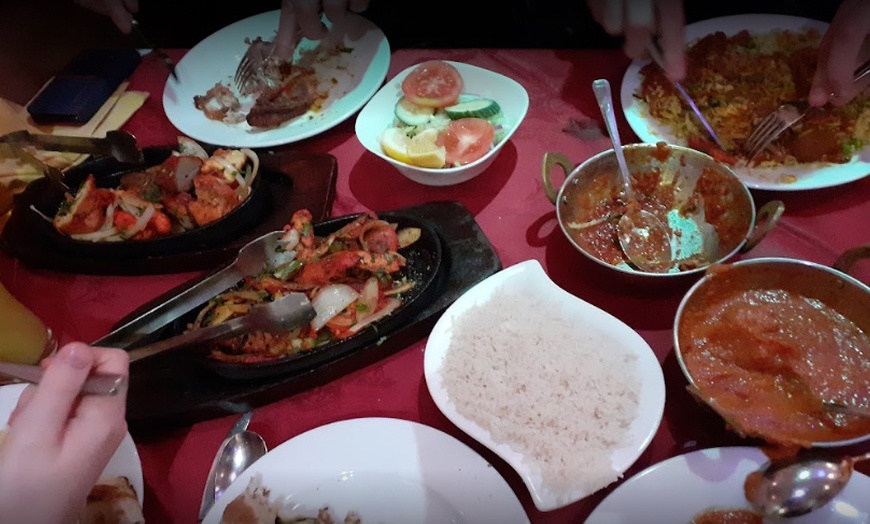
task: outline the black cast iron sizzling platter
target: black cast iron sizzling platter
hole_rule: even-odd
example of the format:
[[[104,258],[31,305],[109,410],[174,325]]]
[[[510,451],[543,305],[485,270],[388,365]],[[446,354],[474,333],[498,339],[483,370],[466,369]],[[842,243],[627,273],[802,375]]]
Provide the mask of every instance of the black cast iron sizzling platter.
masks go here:
[[[414,301],[416,309],[390,330],[381,330],[376,341],[306,369],[265,377],[246,380],[228,380],[205,367],[200,353],[183,351],[156,356],[132,364],[128,396],[127,419],[132,431],[141,437],[175,426],[186,426],[197,421],[245,411],[330,382],[406,348],[427,335],[438,316],[463,293],[502,267],[498,255],[468,210],[459,202],[439,201],[403,208],[395,211],[427,224],[434,230],[441,242],[442,252],[440,267],[434,281],[426,291],[427,296]],[[185,283],[142,306],[139,310],[146,311],[191,286],[195,281]],[[128,319],[140,315],[138,311],[130,314]],[[122,319],[117,325],[124,325],[127,319]]]
[[[198,247],[172,254],[124,258],[109,258],[80,256],[58,249],[42,235],[33,233],[42,226],[37,223],[45,220],[29,209],[31,202],[40,196],[38,192],[25,191],[15,197],[15,206],[5,226],[0,233],[0,249],[31,268],[92,275],[134,275],[175,273],[208,270],[234,259],[241,247],[260,236],[283,227],[296,209],[309,208],[316,222],[329,217],[334,198],[337,173],[337,162],[334,156],[328,154],[287,150],[260,152],[261,169],[259,176],[262,186],[259,190],[267,194],[272,203],[271,210],[264,218],[236,236],[212,246]]]
[[[261,220],[271,210],[271,199],[262,182],[262,171],[253,181],[250,195],[236,208],[220,219],[204,226],[170,236],[146,240],[131,240],[116,242],[96,242],[76,240],[58,232],[52,224],[44,220],[38,220],[39,233],[57,249],[71,255],[93,258],[125,258],[169,255],[216,245],[229,240]],[[89,174],[93,174],[98,187],[117,188],[123,175],[162,163],[174,150],[167,147],[143,149],[144,163],[135,166],[121,163],[110,157],[97,158],[69,170],[64,177],[65,183],[76,192]],[[21,201],[27,201],[48,217],[54,217],[64,197],[62,190],[45,179],[40,179],[33,182],[25,191],[29,195]],[[28,205],[28,209],[19,209],[15,212],[35,212]]]
[[[398,225],[399,229],[410,227],[420,228],[421,236],[416,242],[398,251],[406,258],[407,264],[394,278],[406,277],[417,283],[410,291],[402,296],[403,304],[390,315],[361,330],[356,334],[342,340],[332,342],[308,351],[268,361],[252,363],[229,362],[208,358],[208,347],[192,347],[175,350],[197,353],[203,364],[221,377],[237,380],[245,380],[299,372],[376,342],[378,338],[402,325],[432,297],[433,284],[439,271],[442,255],[441,242],[431,226],[415,218],[398,213],[378,213],[379,218]],[[128,349],[183,333],[206,303],[182,316],[145,340],[133,343]],[[354,215],[332,219],[314,225],[315,234],[322,237],[337,230],[360,215]]]

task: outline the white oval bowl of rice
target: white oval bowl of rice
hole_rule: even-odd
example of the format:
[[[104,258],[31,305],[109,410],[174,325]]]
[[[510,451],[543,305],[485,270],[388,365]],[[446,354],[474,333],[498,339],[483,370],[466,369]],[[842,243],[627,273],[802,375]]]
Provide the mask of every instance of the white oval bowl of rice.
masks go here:
[[[642,337],[619,319],[560,288],[548,277],[538,261],[529,260],[507,268],[483,280],[457,299],[435,324],[427,342],[424,359],[424,372],[428,389],[438,408],[460,429],[489,448],[520,474],[538,510],[553,511],[575,502],[618,480],[646,449],[661,423],[665,399],[664,377],[658,359]]]

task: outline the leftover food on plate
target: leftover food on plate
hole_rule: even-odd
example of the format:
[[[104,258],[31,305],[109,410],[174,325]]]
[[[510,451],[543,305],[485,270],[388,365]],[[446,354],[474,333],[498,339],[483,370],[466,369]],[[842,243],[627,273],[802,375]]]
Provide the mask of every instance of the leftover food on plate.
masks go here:
[[[744,509],[721,509],[711,508],[697,515],[691,520],[689,524],[763,524],[763,518],[758,514],[752,511]]]
[[[401,274],[407,260],[399,251],[420,239],[421,229],[414,227],[400,228],[395,224],[379,219],[375,213],[364,213],[328,236],[315,236],[311,213],[304,209],[296,212],[284,229],[286,233],[279,243],[287,255],[286,260],[278,266],[253,277],[248,277],[235,288],[216,296],[199,313],[188,329],[196,329],[216,325],[245,314],[256,304],[273,301],[291,292],[306,292],[316,312],[315,318],[307,325],[285,333],[252,332],[210,343],[210,358],[226,362],[256,363],[286,357],[353,336],[370,325],[390,315],[403,305],[403,294],[413,290],[418,283]]]
[[[653,215],[665,225],[669,237],[663,240],[672,256],[653,268],[658,273],[678,273],[706,266],[741,243],[747,231],[746,215],[742,210],[747,207],[733,177],[723,170],[705,166],[690,173],[665,169],[660,166],[650,165],[632,171],[632,184],[637,200],[629,203],[620,187],[612,182],[620,177],[615,171],[601,171],[586,177],[587,188],[562,194],[569,198],[560,209],[565,232],[576,244],[593,257],[610,265],[627,269],[633,267],[620,244],[619,221],[630,205]],[[680,154],[660,141],[652,155],[664,161],[670,154]],[[648,244],[657,247],[653,240],[647,240]]]
[[[455,167],[471,163],[485,156],[505,134],[502,123],[503,113],[497,101],[471,94],[463,93],[464,83],[460,72],[452,65],[444,61],[431,61],[422,63],[403,79],[401,86],[402,95],[395,105],[393,125],[384,130],[379,140],[385,154],[396,160],[419,167],[432,168]]]
[[[253,80],[248,83],[242,93],[231,83],[218,82],[204,94],[193,96],[194,105],[209,119],[233,125],[245,122],[251,127],[267,129],[278,127],[311,111],[317,112],[329,96],[331,87],[339,83],[336,75],[347,70],[351,49],[336,45],[324,44],[312,49],[300,49],[301,56],[295,61],[267,59],[253,73]],[[269,44],[258,37],[253,40],[246,40],[247,45],[263,47]]]
[[[259,473],[252,476],[246,489],[226,506],[221,516],[220,524],[362,524],[362,519],[354,512],[349,512],[342,521],[335,517],[329,507],[321,507],[315,516],[300,515],[295,513],[287,515],[288,512],[282,509],[282,500],[270,500],[271,490],[262,486],[262,477]]]
[[[488,299],[474,305],[454,323],[442,369],[443,387],[458,413],[487,432],[496,444],[509,446],[521,459],[532,475],[541,479],[543,488],[564,498],[579,489],[589,494],[617,480],[620,475],[611,463],[611,453],[629,442],[631,425],[638,413],[641,379],[632,368],[637,356],[602,329],[576,316],[569,317],[553,302],[506,288],[496,288]]]
[[[178,149],[161,164],[123,174],[117,187],[99,187],[94,175],[88,176],[75,193],[66,195],[52,221],[57,232],[76,240],[98,242],[136,241],[166,237],[193,230],[215,222],[238,208],[251,194],[253,184],[259,170],[259,157],[250,149],[216,149],[210,156],[197,142],[180,136]]]
[[[866,389],[870,379],[870,338],[852,321],[820,300],[782,289],[726,290],[713,294],[694,307],[685,310],[679,326],[681,353],[687,370],[697,388],[697,394],[721,414],[731,427],[742,435],[762,438],[772,443],[787,446],[809,446],[816,442],[836,441],[854,438],[870,433],[870,420],[825,410],[822,401],[836,401],[866,409],[870,407],[870,392]],[[729,270],[725,268],[716,268],[716,278],[727,279]]]
[[[676,137],[685,139],[690,147],[701,150],[730,165],[745,165],[747,161],[740,152],[747,139],[760,121],[784,103],[806,100],[814,73],[821,36],[815,29],[798,30],[774,30],[762,33],[752,33],[745,30],[731,36],[718,32],[705,36],[689,46],[687,74],[683,85],[725,145],[725,152],[712,143],[700,123],[696,121],[673,85],[655,64],[647,64],[641,70],[641,84],[635,96],[646,102],[650,116],[667,127]],[[808,163],[845,163],[870,142],[870,95],[863,94],[844,106],[812,110],[799,122],[784,133],[752,161],[752,166],[763,167],[789,166]]]
[[[88,495],[85,507],[78,524],[145,524],[144,515],[135,490],[129,480],[122,476],[116,476],[99,480]]]

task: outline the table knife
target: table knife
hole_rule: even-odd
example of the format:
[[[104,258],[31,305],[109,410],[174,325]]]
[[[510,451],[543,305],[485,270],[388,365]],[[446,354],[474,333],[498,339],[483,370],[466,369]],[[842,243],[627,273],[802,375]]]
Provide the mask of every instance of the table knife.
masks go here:
[[[706,130],[714,142],[721,150],[726,151],[726,148],[719,138],[712,126],[704,116],[694,101],[681,83],[672,81],[672,84],[687,104]],[[659,67],[663,71],[665,71],[665,64],[661,44],[657,38],[653,38],[649,43],[647,50],[651,58]]]
[[[207,477],[203,493],[199,515],[199,520],[201,523],[215,502],[215,483],[216,467],[226,442],[235,435],[246,430],[251,420],[253,412],[248,410],[235,423],[217,450]]]
[[[132,30],[146,47],[158,57],[168,69],[172,77],[178,82],[179,78],[176,72],[176,67],[174,61],[164,51],[153,45],[148,37],[144,33],[137,19],[133,19],[132,24]]]

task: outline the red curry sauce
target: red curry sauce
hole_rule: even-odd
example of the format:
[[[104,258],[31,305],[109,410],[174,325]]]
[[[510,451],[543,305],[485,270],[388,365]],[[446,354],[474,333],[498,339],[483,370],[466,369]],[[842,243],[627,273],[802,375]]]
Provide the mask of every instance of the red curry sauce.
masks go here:
[[[822,406],[823,399],[865,408],[870,408],[870,337],[850,320],[820,301],[781,289],[751,289],[710,298],[705,304],[685,310],[680,322],[680,345],[685,366],[705,399],[714,400],[720,413],[741,434],[760,437],[777,444],[808,446],[813,442],[844,440],[870,433],[870,420],[825,411]]]
[[[675,208],[681,217],[686,217],[698,213],[699,207],[703,207],[704,220],[715,229],[719,239],[720,253],[730,252],[744,239],[749,227],[748,204],[742,200],[745,196],[737,192],[733,180],[721,171],[707,167],[703,169],[690,196],[683,201],[677,201],[675,196],[678,192],[675,188],[680,177],[655,169],[632,172],[633,184],[638,207],[655,215],[666,225],[668,212]],[[596,175],[582,191],[575,191],[569,195],[567,204],[562,210],[562,221],[568,234],[580,248],[595,258],[611,265],[627,265],[628,261],[619,244],[617,223],[627,206],[620,184],[615,187],[611,180],[620,178],[618,174],[604,172]],[[674,261],[678,271],[685,271],[708,265],[716,260],[691,259]],[[659,158],[663,153],[657,149],[654,157]],[[664,147],[664,151],[672,155],[672,149]]]

